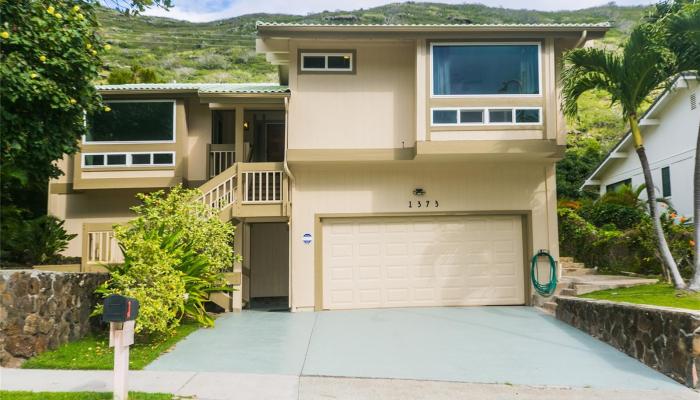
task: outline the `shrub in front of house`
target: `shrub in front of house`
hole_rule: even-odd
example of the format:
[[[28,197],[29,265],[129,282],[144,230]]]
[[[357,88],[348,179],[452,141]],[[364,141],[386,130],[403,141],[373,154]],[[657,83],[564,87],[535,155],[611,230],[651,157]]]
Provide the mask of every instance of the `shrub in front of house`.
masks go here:
[[[104,296],[115,293],[136,298],[142,304],[136,326],[138,332],[153,334],[165,334],[177,327],[183,318],[191,319],[205,326],[213,325],[213,319],[204,311],[204,304],[208,301],[209,293],[225,289],[222,272],[231,268],[235,258],[232,248],[234,229],[231,224],[220,221],[218,214],[196,199],[200,196],[199,190],[190,190],[177,186],[168,192],[160,191],[149,194],[138,194],[142,204],[132,208],[137,217],[127,224],[115,227],[115,236],[124,254],[124,262],[118,265],[108,266],[112,277],[97,291]],[[97,314],[101,311],[98,305]]]
[[[590,267],[597,267],[602,273],[617,274],[628,272],[646,275],[663,275],[662,265],[657,254],[652,224],[648,214],[634,206],[600,202],[573,207],[569,203],[561,202],[558,211],[559,222],[560,252],[562,256],[570,256]],[[662,215],[662,222],[668,243],[683,275],[689,277],[692,273],[692,244],[693,230],[691,226],[681,222],[686,222],[669,212]]]

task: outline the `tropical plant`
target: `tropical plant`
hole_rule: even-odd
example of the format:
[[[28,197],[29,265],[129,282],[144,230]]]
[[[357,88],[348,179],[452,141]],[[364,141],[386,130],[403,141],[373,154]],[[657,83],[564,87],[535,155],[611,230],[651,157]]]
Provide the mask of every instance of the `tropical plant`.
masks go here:
[[[118,229],[155,230],[162,230],[165,235],[183,230],[178,243],[190,246],[195,251],[207,258],[207,272],[214,274],[231,269],[233,262],[239,257],[234,254],[231,246],[235,229],[233,225],[222,221],[217,217],[212,215],[211,208],[197,200],[201,195],[201,191],[194,189],[185,189],[180,184],[166,191],[162,190],[146,194],[138,194],[137,198],[143,203],[132,208],[137,218],[131,221],[129,226],[123,226]],[[125,234],[121,240],[124,245],[128,247],[131,237]]]
[[[115,227],[115,236],[124,255],[124,264],[106,266],[112,276],[97,292],[104,296],[114,293],[135,297],[141,304],[141,310],[137,322],[139,332],[162,334],[169,332],[179,325],[181,318],[191,319],[205,326],[213,326],[213,319],[206,313],[205,306],[212,292],[229,290],[225,284],[222,272],[231,267],[235,257],[231,246],[234,231],[232,225],[220,221],[218,214],[197,200],[200,192],[176,186],[168,192],[162,191],[137,196],[143,203],[132,208],[137,217],[127,224]]]
[[[67,248],[70,241],[75,238],[77,234],[68,234],[63,226],[65,222],[53,216],[48,215],[28,220],[15,216],[7,215],[6,225],[8,229],[2,239],[2,249],[3,261],[13,262],[28,265],[44,264],[57,261],[61,252]]]
[[[670,272],[674,285],[682,289],[685,285],[666,240],[661,222],[650,168],[644,145],[644,140],[638,124],[638,114],[643,103],[654,91],[666,83],[673,67],[673,57],[653,29],[647,24],[641,24],[633,29],[629,39],[625,42],[620,52],[603,49],[589,48],[573,49],[565,54],[562,75],[562,107],[565,114],[570,117],[576,116],[578,109],[577,100],[586,92],[597,89],[609,92],[612,102],[621,106],[623,119],[629,124],[635,148],[641,164],[646,186],[647,198],[660,258],[665,268]]]

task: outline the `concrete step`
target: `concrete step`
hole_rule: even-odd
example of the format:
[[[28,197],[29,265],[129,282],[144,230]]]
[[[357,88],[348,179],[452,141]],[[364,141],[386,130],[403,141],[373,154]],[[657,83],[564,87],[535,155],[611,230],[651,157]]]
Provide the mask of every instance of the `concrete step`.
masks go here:
[[[560,257],[559,260],[560,263],[572,263],[574,262],[574,258],[572,257]]]
[[[557,303],[554,301],[547,301],[542,305],[542,309],[546,312],[553,314],[555,313],[557,307]]]
[[[578,294],[576,289],[574,288],[565,288],[560,291],[559,295],[564,296],[575,296]]]
[[[559,263],[562,268],[586,268],[586,266],[584,263],[576,262],[561,262]]]
[[[591,268],[574,267],[574,268],[569,267],[565,267],[563,268],[562,269],[562,274],[566,276],[573,276],[592,275],[596,274],[597,271],[595,269]]]

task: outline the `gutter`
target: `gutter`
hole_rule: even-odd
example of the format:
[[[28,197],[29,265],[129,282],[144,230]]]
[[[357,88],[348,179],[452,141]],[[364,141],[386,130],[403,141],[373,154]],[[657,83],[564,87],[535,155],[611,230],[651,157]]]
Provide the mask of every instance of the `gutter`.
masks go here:
[[[289,234],[288,235],[288,280],[289,284],[288,291],[288,305],[291,310],[291,306],[293,295],[292,266],[293,261],[292,252],[293,252],[292,239],[292,197],[295,181],[294,176],[289,167],[288,162],[289,124],[288,122],[289,98],[288,96],[284,97],[285,119],[285,145],[283,167],[285,172],[289,178],[288,197],[287,206]]]
[[[586,42],[588,34],[588,30],[583,30],[581,36],[574,46],[574,48],[578,48],[582,46]]]

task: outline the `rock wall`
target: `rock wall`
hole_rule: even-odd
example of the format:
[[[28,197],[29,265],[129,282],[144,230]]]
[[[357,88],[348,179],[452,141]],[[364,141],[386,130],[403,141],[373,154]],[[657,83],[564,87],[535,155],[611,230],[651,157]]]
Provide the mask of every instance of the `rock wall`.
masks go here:
[[[54,349],[65,343],[81,338],[91,331],[90,315],[96,302],[95,289],[108,278],[108,274],[48,272],[28,270],[24,271],[0,271],[0,366],[17,367],[26,359],[49,349]]]
[[[586,332],[637,359],[649,366],[690,387],[697,388],[700,369],[700,312],[680,309],[568,297],[557,297],[556,318]]]

